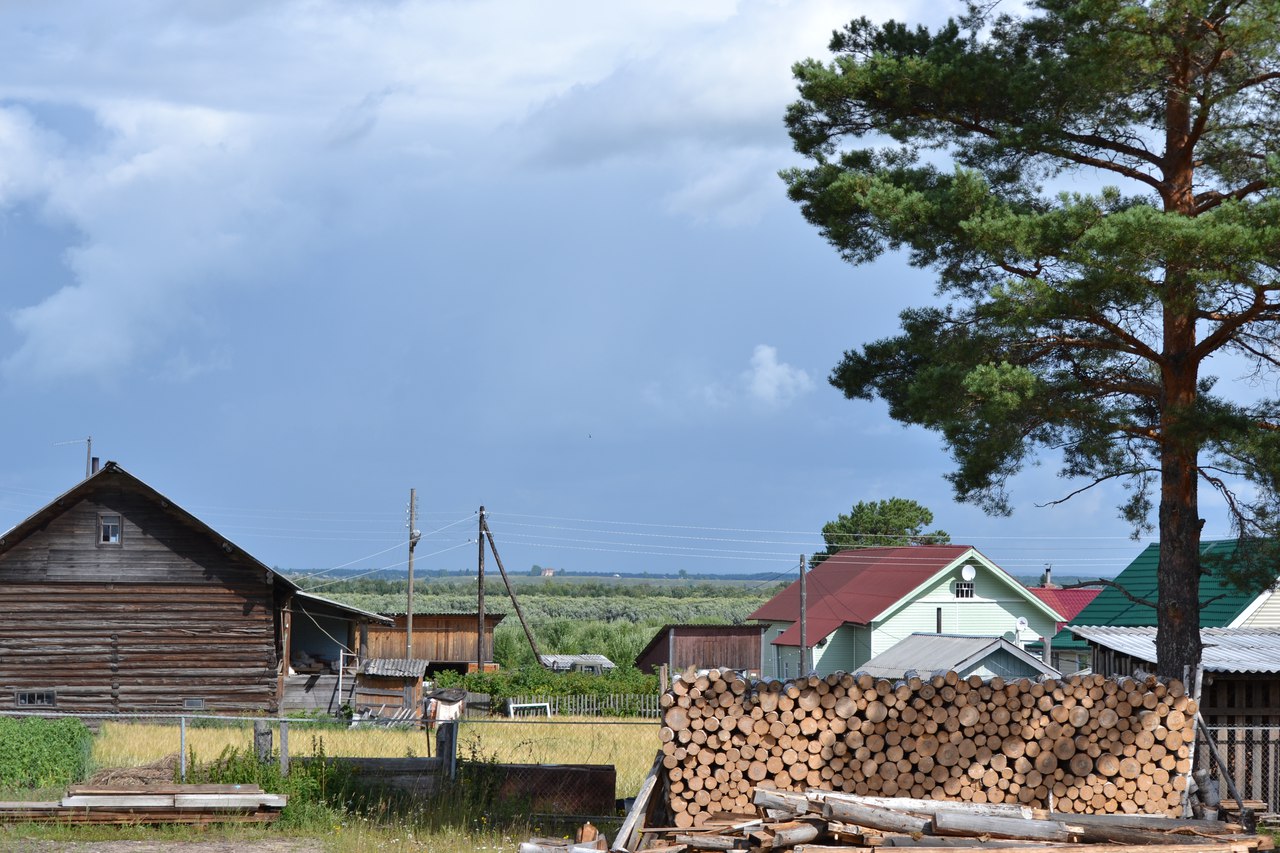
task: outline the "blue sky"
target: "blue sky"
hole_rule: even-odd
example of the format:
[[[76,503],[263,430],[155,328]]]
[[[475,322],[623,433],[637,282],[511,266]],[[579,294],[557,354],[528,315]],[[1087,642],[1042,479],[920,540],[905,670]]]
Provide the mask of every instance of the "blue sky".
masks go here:
[[[453,2],[45,2],[0,6],[0,366],[6,459],[0,470],[0,530],[11,526],[83,477],[83,446],[54,444],[92,434],[95,454],[119,462],[269,564],[301,569],[402,565],[408,488],[420,493],[420,567],[459,569],[474,564],[474,509],[486,504],[505,564],[523,573],[532,563],[590,571],[786,571],[819,544],[818,528],[856,501],[904,496],[932,507],[938,525],[1016,573],[1113,574],[1141,550],[1113,509],[1120,495],[1100,488],[1054,509],[1035,506],[1071,491],[1050,461],[1017,479],[1015,515],[997,520],[954,502],[943,478],[948,460],[936,437],[891,423],[880,404],[846,402],[825,380],[845,349],[893,333],[897,311],[932,299],[932,279],[892,256],[859,269],[843,264],[787,199],[777,171],[797,162],[782,124],[793,60],[823,55],[831,31],[859,14],[936,23],[954,4],[915,2]],[[1228,535],[1206,494],[1207,536]]]

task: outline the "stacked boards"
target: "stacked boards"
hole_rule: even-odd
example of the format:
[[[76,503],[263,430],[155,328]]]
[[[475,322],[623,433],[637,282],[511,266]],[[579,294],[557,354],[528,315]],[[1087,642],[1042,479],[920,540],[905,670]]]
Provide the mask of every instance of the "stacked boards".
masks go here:
[[[713,812],[748,812],[754,787],[788,790],[823,789],[853,794],[1016,804],[1068,813],[1180,814],[1189,771],[1196,704],[1177,680],[1114,680],[1092,675],[1040,681],[966,678],[950,673],[894,681],[844,673],[786,681],[749,682],[726,670],[681,677],[663,697],[662,767],[667,783],[667,801],[677,827],[701,826]]]
[[[111,786],[72,786],[61,800],[56,802],[0,802],[0,823],[84,823],[101,824],[212,823],[235,822],[268,823],[278,819],[287,802],[287,796],[265,793],[257,785],[170,785]]]

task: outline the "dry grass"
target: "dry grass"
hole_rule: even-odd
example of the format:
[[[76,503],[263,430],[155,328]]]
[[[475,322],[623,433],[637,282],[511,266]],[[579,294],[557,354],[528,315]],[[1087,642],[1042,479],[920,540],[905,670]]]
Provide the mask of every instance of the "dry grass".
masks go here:
[[[656,720],[632,723],[603,722],[597,718],[558,718],[553,722],[535,722],[524,720],[467,720],[463,722],[459,737],[459,757],[464,759],[493,760],[500,762],[549,764],[607,764],[615,766],[617,773],[617,797],[629,797],[637,793],[660,745]]]
[[[657,722],[617,723],[591,718],[558,718],[552,723],[525,720],[467,720],[462,723],[459,740],[459,758],[515,763],[613,764],[617,769],[617,796],[634,796],[651,765],[659,745]],[[348,757],[420,757],[434,754],[434,736],[418,730],[358,729],[318,729],[298,722],[289,727],[290,753],[297,756],[311,756],[320,740],[326,755]],[[180,751],[178,726],[107,722],[94,742],[93,763],[100,768],[138,767],[162,760]],[[225,748],[252,749],[252,728],[248,726],[187,729],[187,746],[201,762],[216,758]]]

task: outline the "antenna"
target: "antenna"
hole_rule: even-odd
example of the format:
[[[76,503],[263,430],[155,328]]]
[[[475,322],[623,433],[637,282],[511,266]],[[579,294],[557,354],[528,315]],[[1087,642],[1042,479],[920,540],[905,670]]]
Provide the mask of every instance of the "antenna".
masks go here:
[[[86,480],[93,473],[91,469],[92,463],[92,438],[91,435],[83,439],[78,439],[56,442],[52,446],[62,446],[84,442],[87,446],[85,476]]]

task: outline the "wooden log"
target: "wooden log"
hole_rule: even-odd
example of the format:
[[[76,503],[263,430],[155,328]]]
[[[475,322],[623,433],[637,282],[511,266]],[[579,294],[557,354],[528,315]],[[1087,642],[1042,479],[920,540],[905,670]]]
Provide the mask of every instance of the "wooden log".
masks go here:
[[[776,828],[773,832],[772,839],[772,845],[775,849],[789,847],[816,839],[821,833],[821,823],[810,821],[799,821]]]
[[[995,838],[1065,842],[1073,841],[1073,834],[1066,824],[1056,821],[1040,821],[981,815],[973,815],[955,811],[941,811],[932,817],[931,828],[933,835],[984,836]]]
[[[887,832],[921,833],[926,832],[930,824],[930,818],[913,815],[881,806],[866,803],[844,798],[828,797],[823,800],[823,816]]]

